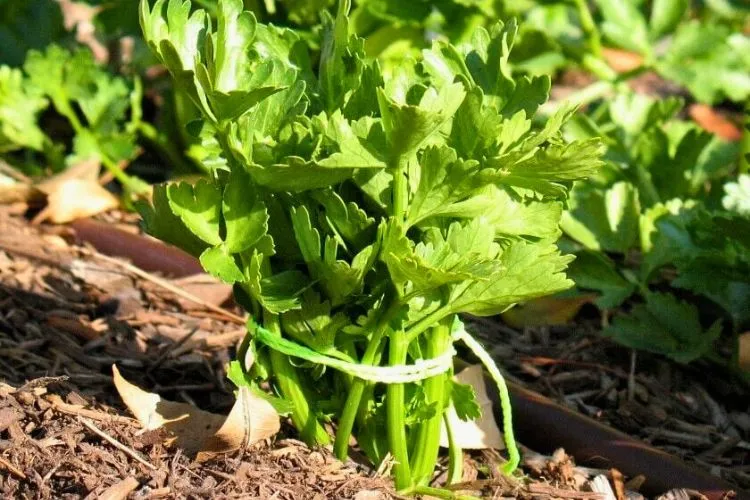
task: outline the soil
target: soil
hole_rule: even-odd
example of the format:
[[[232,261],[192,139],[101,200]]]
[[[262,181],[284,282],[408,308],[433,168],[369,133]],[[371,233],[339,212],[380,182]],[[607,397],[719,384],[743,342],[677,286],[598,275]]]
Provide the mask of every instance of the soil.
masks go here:
[[[311,449],[295,439],[295,432],[287,423],[274,439],[201,463],[170,445],[159,432],[144,432],[122,404],[112,384],[111,367],[115,362],[126,379],[167,399],[185,402],[213,412],[227,414],[235,400],[224,370],[245,330],[233,317],[229,288],[202,276],[172,281],[134,270],[125,263],[73,244],[69,228],[54,226],[31,226],[18,210],[0,206],[0,493],[3,498],[100,498],[104,499],[189,498],[267,498],[288,499],[353,498],[360,500],[398,498],[386,471],[377,471],[357,461],[338,462],[327,449]],[[512,481],[499,475],[497,467],[503,460],[497,453],[488,451],[466,454],[464,482],[457,489],[490,498],[604,498],[601,487],[613,473],[579,467],[561,450],[548,457],[526,450],[522,473]],[[131,215],[113,213],[103,219],[136,232]],[[191,302],[169,290],[170,285],[202,298],[202,305]]]

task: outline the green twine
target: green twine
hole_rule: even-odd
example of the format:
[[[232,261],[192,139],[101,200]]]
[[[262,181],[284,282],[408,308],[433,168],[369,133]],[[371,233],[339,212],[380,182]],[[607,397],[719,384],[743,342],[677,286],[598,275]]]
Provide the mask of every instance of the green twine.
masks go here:
[[[310,348],[279,336],[259,325],[250,318],[248,326],[255,340],[283,354],[330,367],[350,375],[370,382],[392,384],[417,382],[445,372],[452,367],[452,360],[456,353],[452,346],[437,358],[418,360],[409,365],[383,366],[373,366],[350,362],[322,354]],[[462,341],[474,354],[488,371],[498,390],[503,418],[502,422],[504,441],[509,454],[509,460],[502,468],[503,473],[510,475],[520,464],[520,454],[515,441],[512,420],[512,409],[508,390],[504,378],[489,353],[466,330],[462,321],[456,316],[452,330],[452,339]]]
[[[497,387],[500,399],[503,421],[503,431],[504,441],[509,454],[509,460],[501,469],[506,475],[510,475],[518,466],[520,462],[520,454],[515,441],[512,420],[512,408],[508,389],[503,376],[497,367],[489,353],[484,349],[482,345],[467,332],[463,323],[456,317],[453,334],[454,339],[463,341],[486,368]]]
[[[414,363],[409,365],[379,366],[364,365],[359,363],[349,362],[322,354],[308,347],[281,337],[256,324],[250,324],[254,339],[283,354],[333,368],[355,377],[372,382],[378,382],[389,384],[410,383],[420,381],[444,373],[452,367],[452,360],[456,353],[452,347],[448,349],[438,357],[425,360],[418,360]]]

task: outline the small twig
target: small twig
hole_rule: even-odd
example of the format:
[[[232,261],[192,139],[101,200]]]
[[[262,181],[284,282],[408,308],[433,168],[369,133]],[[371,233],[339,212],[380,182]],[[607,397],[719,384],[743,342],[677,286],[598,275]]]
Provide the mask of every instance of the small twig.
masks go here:
[[[237,479],[236,476],[225,473],[217,470],[206,468],[204,470],[209,473],[214,475],[221,479],[234,483],[236,483]]]
[[[64,376],[48,377],[40,377],[29,381],[24,384],[15,391],[18,392],[23,392],[31,390],[36,388],[43,387],[55,383],[61,383],[70,380],[68,376],[62,375]]]
[[[206,348],[214,348],[231,346],[243,339],[248,334],[245,328],[219,334],[212,335],[203,340],[203,343]]]
[[[82,417],[78,417],[78,420],[87,428],[102,438],[140,463],[153,470],[158,470],[155,466],[143,458],[134,450],[121,443],[101,430],[91,421]]]
[[[64,402],[60,396],[56,394],[51,394],[44,399],[53,405],[54,409],[62,413],[73,415],[79,417],[85,417],[93,420],[113,422],[121,423],[130,425],[134,425],[134,420],[127,417],[117,415],[113,415],[93,410],[78,407],[77,405],[72,405]],[[106,379],[111,382],[111,377]]]
[[[6,468],[10,472],[15,475],[22,480],[26,480],[27,476],[23,472],[23,471],[18,468],[14,465],[1,456],[0,457],[0,465]]]
[[[733,425],[722,406],[713,399],[705,388],[700,384],[696,384],[695,388],[700,396],[703,400],[710,414],[712,423],[719,431],[724,433],[731,437],[739,437],[740,433]]]
[[[183,298],[221,315],[239,324],[246,324],[246,319],[231,312],[225,309],[210,303],[190,293],[183,290],[164,279],[160,278],[124,261],[104,255],[98,252],[83,248],[79,249],[84,253],[120,267],[175,294]]]

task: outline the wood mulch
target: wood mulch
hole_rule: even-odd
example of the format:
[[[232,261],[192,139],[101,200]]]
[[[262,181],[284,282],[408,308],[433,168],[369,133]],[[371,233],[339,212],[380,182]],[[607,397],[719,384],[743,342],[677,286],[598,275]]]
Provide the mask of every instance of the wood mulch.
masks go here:
[[[102,499],[209,498],[276,498],[294,500],[302,498],[386,498],[391,485],[383,478],[365,474],[355,466],[341,463],[324,450],[312,450],[294,439],[280,439],[271,446],[261,445],[244,452],[198,464],[176,450],[166,450],[159,435],[140,433],[138,423],[115,412],[110,408],[90,403],[76,392],[69,392],[64,398],[59,395],[69,384],[52,379],[52,385],[35,384],[16,390],[6,385],[0,386],[0,459],[0,492],[3,498],[98,498]]]
[[[569,408],[609,425],[721,477],[743,489],[750,489],[750,388],[747,383],[707,363],[697,362],[687,366],[677,364],[662,357],[627,349],[601,336],[601,318],[593,307],[582,312],[573,326],[527,328],[522,331],[510,328],[495,320],[473,318],[468,326],[481,337],[509,379],[548,397]]]
[[[399,498],[386,474],[354,461],[340,463],[325,449],[312,450],[297,440],[291,426],[285,425],[278,437],[253,447],[200,463],[169,446],[158,432],[144,432],[123,406],[112,384],[111,365],[116,364],[126,379],[169,400],[183,401],[217,413],[227,414],[235,400],[224,369],[246,332],[233,315],[242,314],[229,303],[230,289],[204,277],[170,280],[134,274],[128,265],[75,245],[65,227],[31,226],[21,215],[0,207],[0,495],[4,498],[85,498],[89,499],[212,498],[265,498],[292,499],[353,498],[360,500]],[[522,476],[508,481],[496,471],[501,456],[489,451],[467,454],[462,491],[489,498],[602,498],[602,472],[578,467],[562,450],[550,457],[527,451]],[[201,306],[165,288],[165,283],[200,298]],[[110,215],[107,221],[133,228],[130,216]]]

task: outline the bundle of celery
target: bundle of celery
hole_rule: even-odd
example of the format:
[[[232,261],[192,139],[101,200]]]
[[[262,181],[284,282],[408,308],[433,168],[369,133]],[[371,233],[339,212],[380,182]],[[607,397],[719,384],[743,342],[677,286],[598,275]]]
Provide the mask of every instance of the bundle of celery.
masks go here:
[[[153,206],[142,208],[147,231],[198,256],[206,270],[234,286],[236,299],[250,312],[249,347],[254,362],[242,379],[251,384],[269,378],[303,438],[309,443],[328,444],[327,421],[336,424],[335,451],[345,458],[352,433],[358,445],[375,464],[392,455],[397,486],[404,491],[424,491],[434,472],[444,417],[452,408],[464,420],[480,414],[471,389],[452,381],[453,342],[463,338],[491,364],[457,321],[458,313],[492,316],[522,301],[571,287],[563,272],[570,258],[560,254],[555,244],[561,212],[571,183],[597,169],[600,144],[595,140],[565,144],[559,130],[573,110],[563,109],[535,131],[529,118],[547,98],[550,84],[547,77],[512,79],[507,60],[517,26],[513,23],[477,30],[468,45],[456,47],[439,41],[417,61],[399,66],[386,75],[363,53],[363,42],[348,33],[348,1],[340,1],[336,18],[324,17],[320,54],[311,54],[293,31],[257,23],[239,0],[221,0],[215,27],[205,13],[180,0],[157,1],[153,8],[141,0],[141,22],[148,44],[201,111],[202,120],[185,124],[209,152],[210,178],[193,185],[181,182],[155,188]],[[452,443],[453,479],[458,477],[461,452]],[[506,439],[512,442],[509,408],[505,408]],[[518,454],[512,446],[507,472],[518,464]]]

